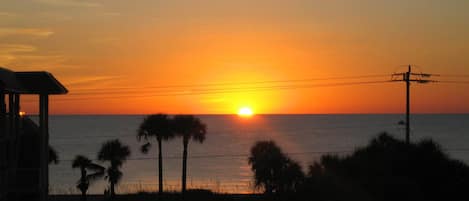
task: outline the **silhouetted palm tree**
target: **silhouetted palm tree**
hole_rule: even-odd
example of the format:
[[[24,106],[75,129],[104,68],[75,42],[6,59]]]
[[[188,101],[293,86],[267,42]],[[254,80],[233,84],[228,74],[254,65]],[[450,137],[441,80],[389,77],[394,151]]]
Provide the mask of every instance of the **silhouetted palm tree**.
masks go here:
[[[109,161],[110,165],[106,170],[106,178],[110,184],[110,188],[111,198],[115,197],[115,185],[119,182],[122,177],[122,173],[119,169],[126,160],[130,155],[130,150],[128,146],[124,145],[117,139],[111,140],[104,143],[98,153],[98,159],[104,162]]]
[[[77,155],[73,161],[72,164],[72,168],[79,168],[81,172],[81,176],[77,183],[77,188],[81,190],[82,195],[81,200],[86,200],[86,193],[91,182],[95,180],[104,176],[104,172],[105,168],[99,165],[94,163],[89,159],[86,157],[81,155]],[[89,174],[88,175],[87,170],[93,171],[93,173]]]
[[[159,193],[163,193],[163,172],[162,149],[162,140],[168,140],[174,137],[174,133],[172,132],[171,125],[171,119],[165,114],[156,114],[152,115],[146,117],[140,125],[138,130],[137,137],[138,141],[145,140],[146,142],[141,148],[141,152],[145,154],[148,153],[149,149],[151,145],[149,138],[155,138],[158,144],[158,167],[159,189]]]
[[[183,137],[183,157],[182,180],[182,193],[186,192],[186,183],[187,161],[187,156],[188,152],[187,151],[189,140],[193,140],[202,144],[205,139],[206,131],[206,125],[197,118],[192,115],[176,115],[173,119],[173,129],[176,135]]]

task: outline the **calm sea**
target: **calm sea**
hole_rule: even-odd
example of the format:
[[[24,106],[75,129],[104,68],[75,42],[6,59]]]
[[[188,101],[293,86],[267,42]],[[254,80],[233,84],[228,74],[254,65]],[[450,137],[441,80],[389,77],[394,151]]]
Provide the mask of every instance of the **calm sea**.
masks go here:
[[[301,163],[304,169],[323,154],[329,152],[341,154],[348,154],[357,147],[365,145],[374,136],[381,132],[386,131],[399,138],[404,139],[404,128],[397,123],[405,117],[401,115],[258,115],[251,118],[242,118],[232,115],[200,115],[201,120],[207,124],[208,128],[207,138],[203,144],[190,141],[189,148],[188,173],[188,187],[193,188],[208,188],[218,192],[253,193],[251,169],[247,162],[250,147],[258,140],[274,140],[291,157]],[[123,167],[123,176],[118,192],[156,191],[157,187],[157,175],[156,146],[151,149],[149,154],[145,155],[139,152],[140,144],[135,137],[137,128],[144,116],[122,116],[111,115],[107,116],[50,116],[50,143],[58,151],[61,160],[59,164],[50,166],[50,179],[51,193],[60,194],[78,193],[75,187],[80,171],[71,168],[71,161],[78,153],[95,159],[100,146],[104,141],[117,138],[131,147],[132,155]],[[412,141],[427,138],[432,138],[440,143],[450,156],[469,163],[469,115],[412,115]],[[165,190],[180,190],[182,140],[177,138],[163,144]],[[107,184],[100,180],[90,187],[90,193],[102,193]]]

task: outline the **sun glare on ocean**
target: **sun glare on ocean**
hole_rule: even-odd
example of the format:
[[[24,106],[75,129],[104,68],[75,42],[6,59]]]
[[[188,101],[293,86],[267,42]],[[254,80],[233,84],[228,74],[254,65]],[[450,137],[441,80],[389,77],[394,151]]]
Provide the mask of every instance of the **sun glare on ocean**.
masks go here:
[[[249,117],[253,116],[254,113],[253,112],[251,108],[247,107],[243,107],[238,110],[238,115],[241,117]]]

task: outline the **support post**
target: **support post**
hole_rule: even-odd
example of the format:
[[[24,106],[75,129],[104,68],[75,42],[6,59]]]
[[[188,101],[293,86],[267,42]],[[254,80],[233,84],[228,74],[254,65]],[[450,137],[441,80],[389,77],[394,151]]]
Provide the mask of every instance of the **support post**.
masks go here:
[[[40,137],[40,157],[39,180],[39,187],[40,201],[48,201],[48,171],[49,151],[48,140],[49,142],[48,125],[48,94],[40,94],[40,111],[39,115],[40,127],[41,134]]]
[[[8,134],[10,138],[13,137],[13,133],[16,133],[14,126],[14,113],[15,115],[14,106],[14,95],[13,93],[9,93],[8,96],[8,113],[9,125]]]
[[[6,98],[3,84],[0,80],[0,138],[5,138],[6,136],[6,115],[6,103],[5,98]]]
[[[6,188],[7,186],[7,157],[7,135],[6,114],[5,87],[4,83],[0,80],[0,201],[4,201],[6,199],[7,193],[8,192]]]
[[[6,134],[8,151],[7,159],[8,163],[7,172],[7,199],[17,199],[16,194],[14,191],[17,173],[17,169],[16,150],[16,131],[15,124],[16,126],[15,119],[16,117],[14,116],[15,112],[15,94],[9,91],[8,96],[8,118],[7,116],[8,121],[7,130]]]
[[[14,105],[13,103],[14,109],[13,108],[14,114],[14,119],[13,119],[15,126],[14,124],[15,130],[15,138],[18,139],[20,138],[20,114],[19,116],[20,110],[20,95],[18,94],[14,94]],[[19,146],[18,143],[17,146]]]

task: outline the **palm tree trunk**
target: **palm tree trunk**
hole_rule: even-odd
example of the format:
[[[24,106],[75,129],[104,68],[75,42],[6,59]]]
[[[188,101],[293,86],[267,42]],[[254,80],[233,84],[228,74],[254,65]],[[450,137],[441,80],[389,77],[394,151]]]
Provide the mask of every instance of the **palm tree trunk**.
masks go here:
[[[82,193],[81,198],[82,201],[86,201],[87,199],[86,195],[86,191],[82,190],[81,193]]]
[[[86,201],[86,193],[88,186],[83,185],[87,182],[86,177],[87,173],[85,168],[83,165],[81,168],[80,166],[81,172],[80,185],[82,186],[79,186],[82,194],[81,199],[82,201]]]
[[[115,190],[114,186],[115,186],[114,182],[110,182],[110,189],[111,199],[113,200],[115,196]]]
[[[163,169],[162,152],[162,140],[160,139],[158,139],[158,147],[159,151],[158,158],[158,167],[159,185],[159,194],[162,194],[163,192]]]
[[[188,152],[187,150],[189,139],[186,137],[184,137],[183,142],[183,160],[182,177],[182,193],[184,194],[186,191],[186,180],[187,162],[187,156]]]

